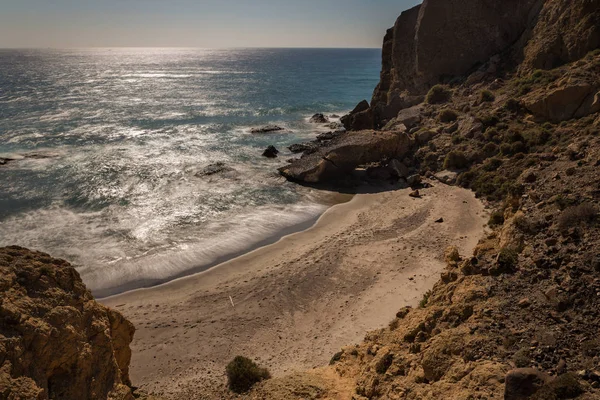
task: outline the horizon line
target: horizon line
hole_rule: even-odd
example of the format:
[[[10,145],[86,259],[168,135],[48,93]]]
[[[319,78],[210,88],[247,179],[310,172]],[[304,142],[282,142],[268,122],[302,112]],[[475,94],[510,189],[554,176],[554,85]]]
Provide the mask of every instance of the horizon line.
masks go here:
[[[313,47],[307,46],[240,46],[212,47],[190,46],[67,46],[63,47],[55,46],[16,46],[4,47],[0,46],[0,50],[58,50],[81,49],[187,49],[210,50],[224,50],[247,49],[332,49],[381,49],[381,47],[360,47],[342,46],[338,47],[324,46],[317,46]]]

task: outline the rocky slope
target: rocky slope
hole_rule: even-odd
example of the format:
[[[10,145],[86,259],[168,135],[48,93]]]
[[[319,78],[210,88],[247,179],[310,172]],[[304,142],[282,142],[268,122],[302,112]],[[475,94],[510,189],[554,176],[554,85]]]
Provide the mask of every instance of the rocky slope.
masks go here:
[[[131,355],[130,347],[135,327],[120,314],[97,303],[84,285],[75,269],[65,261],[52,258],[46,254],[15,247],[0,248],[0,399],[109,399],[120,400],[133,399],[128,372]]]
[[[385,36],[383,48],[381,80],[374,92],[370,107],[362,106],[344,120],[347,128],[356,130],[382,127],[402,109],[420,103],[429,88],[437,83],[450,83],[477,71],[479,75],[517,67],[524,73],[536,68],[550,69],[581,58],[590,50],[600,46],[600,2],[596,0],[570,2],[562,0],[514,0],[499,2],[476,0],[467,1],[425,0],[422,4],[404,12]]]
[[[600,180],[597,172],[600,165],[600,3],[594,0],[577,2],[551,0],[543,2],[503,2],[471,1],[462,8],[453,2],[429,1],[402,14],[394,28],[386,33],[382,77],[370,107],[364,107],[344,119],[350,129],[379,128],[408,135],[414,143],[410,153],[399,156],[409,175],[417,174],[471,189],[495,209],[489,224],[494,232],[482,239],[474,254],[460,254],[452,248],[447,251],[447,269],[417,309],[390,310],[390,327],[369,333],[363,343],[345,348],[332,358],[332,366],[294,378],[290,377],[261,384],[249,397],[268,398],[272,392],[283,398],[306,398],[302,393],[316,386],[320,395],[311,398],[394,399],[600,399]],[[440,48],[430,37],[445,38],[448,49]],[[340,395],[339,381],[353,387]],[[307,382],[316,375],[326,383]],[[428,90],[439,81],[449,84]],[[429,58],[422,58],[421,51],[430,51]],[[470,47],[476,42],[486,50]],[[381,159],[382,168],[390,161]]]

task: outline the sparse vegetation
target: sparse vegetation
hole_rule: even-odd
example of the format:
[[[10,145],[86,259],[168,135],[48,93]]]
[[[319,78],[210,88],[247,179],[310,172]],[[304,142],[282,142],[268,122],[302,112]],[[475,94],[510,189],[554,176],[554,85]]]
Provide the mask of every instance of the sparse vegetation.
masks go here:
[[[483,90],[480,94],[480,101],[483,102],[494,102],[495,100],[495,96],[491,91],[487,90]]]
[[[422,308],[426,307],[426,306],[428,303],[430,296],[431,298],[432,292],[431,290],[428,290],[424,295],[419,304],[419,307]]]
[[[457,151],[449,152],[444,161],[444,166],[443,164],[444,169],[457,169],[459,170],[468,167],[469,162],[466,156],[463,152]]]
[[[226,366],[226,372],[228,380],[228,386],[230,390],[236,393],[244,393],[250,390],[258,382],[271,378],[269,371],[265,368],[259,367],[254,361],[242,356],[238,356]]]
[[[596,219],[598,215],[598,211],[596,207],[592,204],[588,203],[584,203],[579,205],[570,207],[565,209],[560,215],[558,219],[558,223],[559,229],[564,230],[574,227],[582,223],[587,222],[592,222]]]
[[[439,117],[440,122],[445,123],[453,122],[457,120],[458,118],[458,113],[455,111],[451,109],[445,109],[440,112]]]
[[[499,226],[504,224],[504,212],[500,210],[498,210],[493,212],[490,216],[490,218],[488,224],[490,227],[494,227]]]
[[[448,87],[441,85],[436,85],[431,88],[427,94],[426,99],[427,104],[442,104],[447,102],[451,99],[452,95],[451,91]]]

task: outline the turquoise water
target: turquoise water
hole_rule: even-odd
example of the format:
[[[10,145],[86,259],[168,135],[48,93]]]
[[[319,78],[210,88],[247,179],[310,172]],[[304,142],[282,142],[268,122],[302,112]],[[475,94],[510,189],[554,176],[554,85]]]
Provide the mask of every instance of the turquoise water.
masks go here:
[[[42,250],[75,263],[88,286],[99,296],[161,282],[213,263],[268,238],[284,228],[314,219],[326,208],[320,193],[285,182],[275,171],[292,156],[284,147],[300,140],[310,139],[326,128],[307,123],[310,116],[318,112],[342,115],[363,99],[369,99],[379,77],[380,49],[256,49],[234,50],[163,49],[92,49],[88,50],[0,50],[0,157],[23,158],[0,167],[0,245],[16,244]],[[197,174],[213,162],[223,162],[234,171],[210,176]],[[282,132],[259,135],[249,133],[250,128],[272,123],[286,128]],[[261,157],[262,150],[271,143],[284,152],[276,161]]]

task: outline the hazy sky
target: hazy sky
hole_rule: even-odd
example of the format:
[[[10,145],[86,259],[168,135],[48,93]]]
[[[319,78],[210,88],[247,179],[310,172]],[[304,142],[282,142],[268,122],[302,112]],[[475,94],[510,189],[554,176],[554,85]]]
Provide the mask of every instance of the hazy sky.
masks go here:
[[[392,25],[400,12],[420,2],[419,0],[182,0],[0,0],[0,47],[79,47],[98,46],[215,47],[380,47],[385,30]]]

